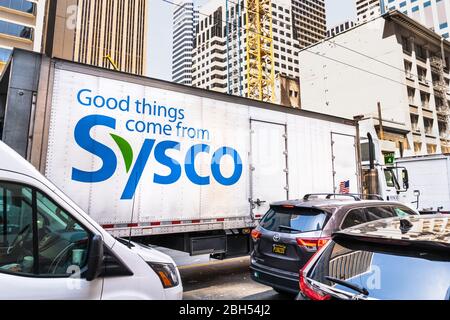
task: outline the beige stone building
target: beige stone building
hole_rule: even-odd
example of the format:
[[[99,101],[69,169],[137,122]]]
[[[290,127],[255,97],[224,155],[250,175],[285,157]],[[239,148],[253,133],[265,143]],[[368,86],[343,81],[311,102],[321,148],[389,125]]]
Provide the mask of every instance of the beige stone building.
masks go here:
[[[275,103],[288,107],[296,108],[300,109],[301,105],[300,86],[299,79],[290,77],[280,74],[278,74],[275,81],[276,99]]]
[[[302,109],[353,119],[354,116],[362,115],[375,121],[384,152],[396,152],[396,156],[417,156],[446,153],[450,153],[450,42],[410,17],[398,11],[391,11],[386,14],[301,51],[299,55],[301,74],[300,78],[302,99]]]
[[[143,0],[49,0],[46,46],[46,53],[52,56],[106,68],[116,68],[121,71],[141,75],[146,74],[146,61],[148,10],[148,1]]]

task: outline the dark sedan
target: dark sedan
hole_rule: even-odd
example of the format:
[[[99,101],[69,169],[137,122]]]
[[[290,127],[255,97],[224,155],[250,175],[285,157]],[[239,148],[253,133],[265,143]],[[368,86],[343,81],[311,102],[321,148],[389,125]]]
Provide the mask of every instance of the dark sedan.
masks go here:
[[[300,286],[303,290],[298,299],[325,300],[337,299],[346,300],[450,300],[450,217],[442,215],[386,219],[368,223],[336,233],[331,241],[316,255],[307,264],[301,272],[300,277]]]

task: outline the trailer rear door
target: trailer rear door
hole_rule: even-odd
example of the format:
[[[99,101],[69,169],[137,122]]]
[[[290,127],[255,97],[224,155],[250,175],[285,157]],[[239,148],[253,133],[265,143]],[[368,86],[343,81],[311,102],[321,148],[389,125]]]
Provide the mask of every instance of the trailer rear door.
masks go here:
[[[252,213],[255,218],[259,218],[269,210],[269,206],[271,202],[287,200],[289,196],[287,159],[288,155],[287,150],[287,125],[253,120],[251,122],[251,180],[251,197],[250,201],[252,208]]]
[[[333,154],[332,158],[333,166],[334,193],[359,193],[358,167],[356,153],[353,151],[356,150],[356,137],[352,136],[335,133],[332,133],[332,150]]]

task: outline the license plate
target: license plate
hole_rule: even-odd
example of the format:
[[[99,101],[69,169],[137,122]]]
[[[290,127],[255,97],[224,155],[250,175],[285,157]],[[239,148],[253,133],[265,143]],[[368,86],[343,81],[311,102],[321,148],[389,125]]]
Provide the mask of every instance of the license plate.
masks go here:
[[[273,253],[282,255],[286,255],[286,253],[287,247],[285,245],[281,245],[275,244],[273,246]]]

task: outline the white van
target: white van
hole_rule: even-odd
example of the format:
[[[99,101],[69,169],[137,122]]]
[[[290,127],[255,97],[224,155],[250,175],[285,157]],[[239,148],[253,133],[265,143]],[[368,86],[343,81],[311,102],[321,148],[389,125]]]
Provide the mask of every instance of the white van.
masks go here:
[[[29,163],[0,141],[0,299],[43,299],[47,300],[88,299],[129,299],[138,300],[145,299],[170,300],[181,299],[183,290],[178,269],[171,258],[151,248],[114,238],[103,229]]]

